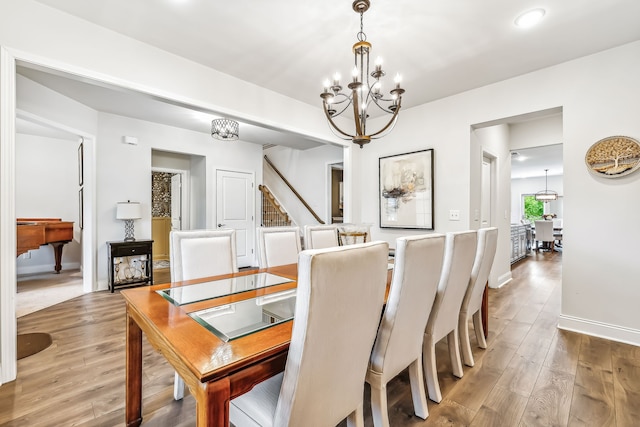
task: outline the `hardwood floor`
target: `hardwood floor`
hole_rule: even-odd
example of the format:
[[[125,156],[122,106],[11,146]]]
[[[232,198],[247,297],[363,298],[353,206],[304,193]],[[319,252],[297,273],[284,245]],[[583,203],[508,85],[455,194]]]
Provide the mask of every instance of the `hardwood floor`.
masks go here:
[[[408,376],[405,372],[389,384],[388,393],[391,426],[467,425],[472,426],[636,426],[640,424],[640,348],[556,329],[560,303],[561,253],[535,253],[512,267],[514,280],[504,288],[490,291],[490,331],[487,350],[474,349],[475,367],[465,367],[463,379],[451,376],[445,340],[439,343],[437,356],[439,377],[444,398],[440,404],[429,401],[430,415],[426,421],[413,416]],[[18,320],[18,332],[49,332],[53,337],[52,347],[19,361],[17,381],[0,386],[0,426],[122,426],[124,421],[125,310],[120,293],[99,292],[82,296],[25,316]],[[143,374],[143,413],[145,426],[195,426],[195,401],[190,395],[179,403],[172,400],[173,368],[145,342]],[[368,390],[365,386],[365,426],[372,426]]]

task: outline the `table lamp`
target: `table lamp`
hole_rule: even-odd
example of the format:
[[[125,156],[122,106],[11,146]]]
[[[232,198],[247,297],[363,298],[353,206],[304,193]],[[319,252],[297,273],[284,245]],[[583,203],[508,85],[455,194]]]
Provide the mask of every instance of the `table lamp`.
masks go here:
[[[129,201],[125,202],[117,202],[116,219],[125,220],[125,237],[124,241],[135,241],[134,234],[134,219],[141,219],[141,207],[139,202],[132,202]]]

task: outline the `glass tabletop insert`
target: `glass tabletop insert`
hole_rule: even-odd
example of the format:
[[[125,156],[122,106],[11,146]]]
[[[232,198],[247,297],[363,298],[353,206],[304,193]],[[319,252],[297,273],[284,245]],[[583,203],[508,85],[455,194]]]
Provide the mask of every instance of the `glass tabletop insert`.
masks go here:
[[[216,280],[190,285],[165,289],[156,291],[167,300],[176,305],[183,305],[215,298],[227,295],[235,294],[259,288],[263,288],[291,282],[294,280],[268,273],[258,273],[256,274],[225,279]]]
[[[192,318],[226,342],[293,319],[295,310],[296,289],[288,290],[224,305],[189,313]]]

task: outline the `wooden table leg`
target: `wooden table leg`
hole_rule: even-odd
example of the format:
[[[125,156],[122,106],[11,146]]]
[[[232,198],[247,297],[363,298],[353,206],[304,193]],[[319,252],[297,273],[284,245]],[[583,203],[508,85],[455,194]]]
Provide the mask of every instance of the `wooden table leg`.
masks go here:
[[[126,413],[126,427],[140,426],[142,419],[141,411],[142,405],[142,331],[135,321],[127,314],[126,337]]]
[[[230,383],[229,377],[225,377],[213,382],[206,383],[202,383],[196,392],[196,402],[197,420],[196,425],[199,427],[229,427],[229,421]]]
[[[487,283],[484,290],[483,295],[481,309],[481,314],[483,325],[484,335],[487,339],[489,330],[488,326],[489,326],[488,322],[489,318],[488,313],[488,283]]]

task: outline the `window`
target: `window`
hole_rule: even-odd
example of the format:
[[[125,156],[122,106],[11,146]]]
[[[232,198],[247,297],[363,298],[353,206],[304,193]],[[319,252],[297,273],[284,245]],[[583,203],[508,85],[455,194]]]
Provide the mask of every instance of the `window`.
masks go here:
[[[535,199],[535,195],[531,194],[523,194],[522,197],[523,207],[523,211],[522,209],[524,219],[528,219],[532,222],[536,220],[542,219],[544,212],[544,202]]]

